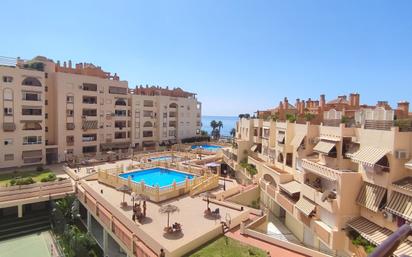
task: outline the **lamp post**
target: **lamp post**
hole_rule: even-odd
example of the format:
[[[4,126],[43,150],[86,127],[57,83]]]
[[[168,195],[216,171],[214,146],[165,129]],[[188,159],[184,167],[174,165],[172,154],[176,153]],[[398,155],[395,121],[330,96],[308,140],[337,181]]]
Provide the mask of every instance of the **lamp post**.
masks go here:
[[[132,153],[131,163],[132,169],[133,167],[134,153],[133,144],[130,144],[130,148]]]

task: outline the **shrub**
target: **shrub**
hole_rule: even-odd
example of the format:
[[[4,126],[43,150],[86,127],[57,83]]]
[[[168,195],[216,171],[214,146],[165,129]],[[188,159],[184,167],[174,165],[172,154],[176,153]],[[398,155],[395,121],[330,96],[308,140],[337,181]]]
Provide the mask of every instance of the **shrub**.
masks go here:
[[[57,178],[55,174],[53,173],[50,174],[46,177],[41,179],[41,182],[51,182],[56,180]]]
[[[16,179],[15,185],[27,185],[35,183],[35,182],[32,177],[26,177],[28,178],[24,178]]]
[[[12,186],[16,185],[16,178],[15,180],[14,178],[10,180],[10,185]]]

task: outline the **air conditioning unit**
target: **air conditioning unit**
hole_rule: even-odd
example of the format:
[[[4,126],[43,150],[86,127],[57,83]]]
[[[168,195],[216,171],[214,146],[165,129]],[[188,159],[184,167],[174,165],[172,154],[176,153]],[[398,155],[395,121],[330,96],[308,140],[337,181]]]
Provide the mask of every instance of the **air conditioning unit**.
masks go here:
[[[391,222],[395,221],[394,220],[394,215],[391,213],[384,211],[383,212],[383,217],[387,220]]]
[[[407,159],[409,156],[408,152],[405,150],[396,150],[395,153],[395,157],[398,159]]]
[[[318,143],[319,142],[319,138],[317,137],[313,137],[315,138],[311,138],[308,140],[310,144],[314,145]]]

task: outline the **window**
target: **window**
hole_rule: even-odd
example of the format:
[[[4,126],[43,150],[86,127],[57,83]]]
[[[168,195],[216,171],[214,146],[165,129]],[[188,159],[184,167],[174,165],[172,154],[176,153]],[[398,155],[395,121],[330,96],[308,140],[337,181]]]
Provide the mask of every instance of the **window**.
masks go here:
[[[10,161],[14,160],[14,154],[5,154],[4,157],[5,162],[6,161]]]
[[[97,134],[83,134],[82,136],[82,140],[83,142],[87,142],[96,141],[97,139]]]
[[[45,132],[48,132],[48,127],[46,125],[45,130]]]
[[[48,92],[48,86],[45,86],[45,92]]]
[[[117,139],[121,139],[126,138],[126,134],[127,136],[126,132],[115,132],[114,138]]]
[[[153,107],[154,106],[153,101],[149,100],[144,100],[143,104],[145,108],[146,107]]]
[[[3,82],[6,83],[11,83],[13,81],[13,77],[9,76],[3,76]]]
[[[127,114],[126,110],[115,110],[115,116],[127,116]]]
[[[22,100],[31,101],[41,101],[41,95],[37,93],[29,92],[22,92]]]
[[[85,116],[97,116],[97,109],[83,109],[82,111],[82,115]]]
[[[22,81],[22,85],[27,86],[35,86],[40,87],[42,86],[40,81],[36,78],[32,77],[28,77],[26,78]]]
[[[48,113],[45,113],[45,119],[48,119]]]
[[[73,154],[74,153],[73,149],[67,149],[66,152],[66,154]]]
[[[167,118],[167,113],[165,111],[163,114],[163,118]]]
[[[165,122],[163,122],[163,127],[167,127],[167,123]]]
[[[48,73],[46,71],[45,76],[45,78],[48,78]]]
[[[82,87],[84,91],[97,91],[97,84],[83,83],[83,86]]]
[[[135,114],[135,118],[140,118],[140,112],[136,112]]]
[[[97,104],[97,97],[91,96],[83,96],[83,104]]]
[[[66,110],[66,113],[67,117],[73,117],[74,115],[74,110],[68,109],[70,110]]]
[[[5,139],[4,141],[4,145],[12,145],[13,144],[13,140],[11,139]]]
[[[93,153],[97,152],[97,146],[85,146],[84,148],[83,146],[82,152],[85,153]]]
[[[48,100],[46,98],[45,103],[45,105],[48,105]]]
[[[13,114],[13,109],[11,108],[4,108],[4,115],[7,116],[12,116]]]
[[[42,144],[42,136],[25,136],[27,137],[23,137],[23,145],[41,144]]]
[[[74,96],[66,96],[66,102],[69,103],[73,103],[74,101]]]

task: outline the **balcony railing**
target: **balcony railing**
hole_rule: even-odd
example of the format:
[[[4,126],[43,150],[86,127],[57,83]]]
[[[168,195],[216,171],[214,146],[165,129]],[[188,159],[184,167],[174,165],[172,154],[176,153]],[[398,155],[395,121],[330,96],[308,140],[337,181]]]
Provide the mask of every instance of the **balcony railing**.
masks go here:
[[[302,168],[310,171],[311,172],[316,174],[327,179],[334,181],[338,180],[338,179],[342,173],[342,171],[337,170],[320,164],[316,162],[313,160],[306,159],[302,159]]]

